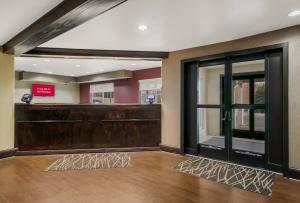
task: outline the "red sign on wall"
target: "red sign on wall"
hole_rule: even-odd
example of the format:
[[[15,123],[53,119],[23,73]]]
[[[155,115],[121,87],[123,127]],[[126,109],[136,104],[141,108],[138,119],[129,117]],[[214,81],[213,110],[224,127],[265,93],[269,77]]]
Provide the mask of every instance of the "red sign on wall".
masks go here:
[[[53,85],[36,84],[35,84],[32,84],[32,94],[35,96],[50,97],[54,97],[55,95],[55,86]]]

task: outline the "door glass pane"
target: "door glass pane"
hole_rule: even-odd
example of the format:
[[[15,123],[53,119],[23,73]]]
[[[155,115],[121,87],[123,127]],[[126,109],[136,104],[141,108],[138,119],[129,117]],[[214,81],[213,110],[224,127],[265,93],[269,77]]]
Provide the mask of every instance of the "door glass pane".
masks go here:
[[[241,138],[234,137],[232,141],[232,146],[233,150],[240,150],[244,151],[257,153],[262,154],[266,153],[265,152],[265,144],[264,140],[257,140]]]
[[[233,104],[249,104],[249,80],[234,80],[233,83],[232,96],[233,94]]]
[[[199,108],[198,111],[198,133],[199,137],[198,140],[200,144],[217,147],[224,148],[225,146],[225,141],[223,131],[223,124],[221,118],[222,117],[220,109],[208,108]]]
[[[249,113],[250,111],[246,109],[234,109],[233,112],[233,128],[232,145],[232,149],[234,150],[238,150],[256,153],[263,154],[265,153],[265,148],[264,133],[255,133],[250,131],[249,128]],[[256,116],[255,121],[257,119],[259,128],[262,129],[264,124],[264,116],[256,114]],[[242,123],[241,118],[243,118],[244,116],[246,120],[244,124],[236,124],[238,123]],[[243,117],[243,113],[245,113],[244,115]],[[263,124],[262,122],[263,119]]]
[[[255,110],[254,111],[254,131],[263,132],[265,132],[265,110],[261,109],[257,109]]]
[[[265,153],[265,114],[264,110],[255,109],[250,111],[254,104],[265,104],[265,85],[264,74],[265,60],[257,60],[255,61],[250,61],[232,64],[232,87],[233,85],[232,94],[232,104],[244,104],[243,109],[236,109],[236,108],[232,110],[232,148],[233,150],[249,152],[263,154]]]
[[[249,130],[249,109],[234,109],[233,111],[232,128],[238,130]]]
[[[263,78],[259,78],[254,80],[254,103],[257,104],[265,104],[265,79]]]
[[[223,100],[221,88],[222,88],[223,81],[225,70],[225,65],[217,65],[215,66],[199,67],[198,72],[198,104],[209,104],[218,105],[223,103],[222,100]]]

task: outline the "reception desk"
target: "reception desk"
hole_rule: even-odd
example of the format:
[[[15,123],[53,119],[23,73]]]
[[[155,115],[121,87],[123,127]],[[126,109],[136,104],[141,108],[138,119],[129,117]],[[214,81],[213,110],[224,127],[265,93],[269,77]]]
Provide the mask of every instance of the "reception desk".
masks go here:
[[[54,105],[50,104],[45,105],[35,104],[37,105],[15,104],[15,145],[18,149],[17,154],[32,154],[71,153],[83,151],[129,151],[158,149],[161,139],[161,109],[160,105]]]

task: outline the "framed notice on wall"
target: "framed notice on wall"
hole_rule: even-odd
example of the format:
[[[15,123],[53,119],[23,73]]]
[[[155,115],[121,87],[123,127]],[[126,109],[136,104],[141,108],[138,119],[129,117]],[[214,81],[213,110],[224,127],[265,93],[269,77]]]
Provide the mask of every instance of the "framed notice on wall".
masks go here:
[[[55,86],[53,85],[37,84],[32,84],[32,93],[34,96],[47,97],[54,97],[55,95]]]

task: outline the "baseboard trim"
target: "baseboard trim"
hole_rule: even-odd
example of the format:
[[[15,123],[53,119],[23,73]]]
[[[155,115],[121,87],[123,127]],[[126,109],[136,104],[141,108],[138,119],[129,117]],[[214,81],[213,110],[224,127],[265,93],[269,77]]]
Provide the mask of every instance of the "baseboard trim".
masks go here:
[[[289,168],[287,175],[288,178],[292,178],[295,179],[300,180],[300,170],[298,169],[293,168]]]
[[[181,152],[179,148],[171,147],[172,146],[160,145],[162,144],[159,145],[162,152],[163,151],[177,154],[181,154]]]
[[[0,159],[6,158],[14,156],[16,152],[18,149],[16,148],[12,148],[14,149],[2,150],[0,152]]]
[[[22,151],[18,151],[14,154],[17,156],[36,155],[45,155],[64,154],[68,154],[87,153],[97,153],[116,152],[130,152],[149,151],[158,151],[161,149],[158,147],[133,147],[129,148],[110,148],[90,149],[76,149],[56,150],[42,150]]]

